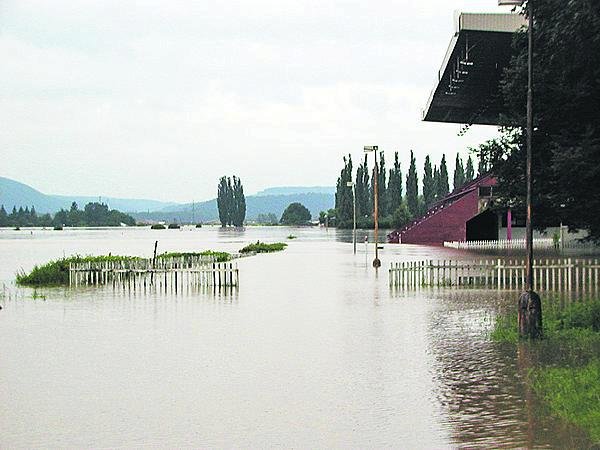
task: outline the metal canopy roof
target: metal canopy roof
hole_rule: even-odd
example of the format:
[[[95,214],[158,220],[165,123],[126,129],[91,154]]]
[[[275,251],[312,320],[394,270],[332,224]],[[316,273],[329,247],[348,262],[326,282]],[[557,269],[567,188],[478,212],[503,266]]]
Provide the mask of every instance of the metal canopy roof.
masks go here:
[[[527,23],[525,18],[517,14],[484,14],[462,13],[456,16],[456,32],[452,39],[437,78],[437,84],[430,96],[422,118],[425,121],[471,124],[498,125],[499,114],[503,111],[503,104],[499,92],[499,81],[503,70],[509,62],[511,54],[512,34]]]

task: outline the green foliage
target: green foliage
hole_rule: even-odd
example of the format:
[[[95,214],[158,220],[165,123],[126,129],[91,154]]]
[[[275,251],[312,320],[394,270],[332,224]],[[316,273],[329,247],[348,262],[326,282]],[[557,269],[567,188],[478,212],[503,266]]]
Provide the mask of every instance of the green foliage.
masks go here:
[[[311,213],[305,206],[298,202],[294,202],[289,205],[285,210],[282,215],[280,222],[285,225],[305,225],[310,224],[311,217]]]
[[[224,176],[220,178],[217,190],[217,206],[220,222],[223,227],[232,225],[238,227],[243,226],[246,213],[246,202],[242,184],[240,179],[234,175],[233,180],[229,177]]]
[[[272,213],[267,213],[269,214],[258,214],[257,218],[256,220],[258,224],[265,225],[275,225],[279,224],[279,221],[276,215]]]
[[[408,224],[412,219],[413,217],[407,205],[406,201],[402,201],[400,205],[394,212],[392,220],[392,227],[397,228],[401,228]]]
[[[180,225],[176,223],[171,223],[168,225],[168,229],[180,229]]]
[[[416,168],[416,160],[414,157],[413,151],[411,149],[411,160],[409,170],[406,181],[406,202],[411,215],[415,216],[419,214],[418,193],[418,180]]]
[[[473,161],[471,155],[469,155],[467,161],[465,171],[465,183],[471,182],[474,178],[474,170]]]
[[[240,250],[240,253],[253,253],[251,252],[260,253],[268,253],[272,252],[281,251],[287,247],[287,243],[265,243],[258,241],[255,243],[249,244]]]
[[[428,208],[434,203],[436,191],[435,190],[435,182],[430,159],[428,154],[425,159],[424,167],[423,186],[423,198],[425,206]]]
[[[455,163],[455,168],[453,178],[453,190],[455,191],[459,189],[464,185],[465,181],[465,174],[462,161],[460,157],[459,153],[457,153]]]
[[[387,199],[388,197],[386,181],[385,156],[384,152],[379,152],[378,168],[378,180],[377,178],[378,186],[378,209],[379,217],[385,217],[388,213],[388,203]],[[374,192],[374,185],[371,190]]]
[[[564,308],[558,307],[551,305],[545,305],[543,312],[543,332],[544,338],[558,340],[571,338],[577,334],[580,336],[587,336],[591,333],[597,333],[600,340],[600,300],[589,301],[573,303]],[[513,313],[497,317],[495,327],[491,335],[492,339],[499,342],[517,342],[519,338],[518,336],[517,315],[516,311]]]
[[[162,224],[156,223],[158,224],[154,224],[149,227],[153,230],[163,230],[167,228]]]
[[[403,193],[401,168],[398,156],[398,152],[395,152],[394,159],[394,166],[389,171],[389,178],[387,190],[387,198],[388,204],[386,208],[388,212],[394,212],[401,205]]]
[[[291,234],[287,236],[287,239],[292,240],[298,238],[295,235]]]
[[[441,199],[446,196],[449,192],[449,183],[447,167],[446,161],[445,154],[443,154],[438,173],[438,177],[436,183],[436,198]]]
[[[135,225],[135,218],[116,210],[109,210],[108,206],[102,203],[94,202],[86,204],[84,210],[80,210],[75,202],[73,202],[69,211],[62,209],[55,214],[54,218],[48,214],[38,216],[33,205],[30,210],[28,207],[21,207],[17,210],[14,206],[11,214],[7,214],[4,206],[0,206],[0,227],[5,226],[21,227],[28,226],[58,227],[69,226],[75,227],[82,226],[118,226],[122,223],[130,226]]]
[[[21,285],[40,286],[65,285],[69,283],[69,263],[85,263],[90,262],[94,263],[101,262],[115,262],[128,261],[140,259],[136,257],[124,256],[72,256],[52,261],[40,266],[35,266],[29,274],[22,273],[18,273],[16,278],[17,284]]]
[[[205,256],[209,256],[214,257],[216,262],[226,262],[232,259],[231,253],[209,250],[199,252],[166,252],[157,256],[157,258],[189,258]]]
[[[357,214],[359,217],[372,215],[373,201],[373,197],[370,188],[370,176],[368,166],[367,155],[365,154],[363,163],[358,166],[356,173],[355,188],[356,192]]]
[[[352,181],[353,169],[351,155],[348,155],[348,158],[343,157],[344,167],[340,173],[336,184],[335,207],[337,214],[337,223],[344,225],[351,224],[353,220],[353,198],[352,187],[347,186],[347,183]]]
[[[600,359],[595,359],[581,367],[548,367],[535,370],[532,379],[534,388],[549,405],[552,411],[560,417],[585,429],[596,444],[600,443]]]
[[[593,0],[570,1],[565,8],[565,2],[560,0],[536,1],[534,28],[535,44],[534,67],[534,122],[532,171],[534,175],[534,196],[533,201],[534,225],[537,229],[556,224],[562,219],[572,227],[588,230],[592,238],[600,240],[600,185],[597,180],[600,163],[600,109],[597,102],[600,97],[600,77],[597,72],[600,65],[600,4]],[[507,133],[512,133],[509,140],[513,145],[501,149],[501,155],[493,169],[498,178],[498,191],[509,201],[521,205],[526,194],[524,171],[526,155],[525,134],[520,132],[526,125],[527,53],[527,34],[524,30],[515,34],[513,43],[514,53],[501,82],[502,98],[508,109],[503,121]]]

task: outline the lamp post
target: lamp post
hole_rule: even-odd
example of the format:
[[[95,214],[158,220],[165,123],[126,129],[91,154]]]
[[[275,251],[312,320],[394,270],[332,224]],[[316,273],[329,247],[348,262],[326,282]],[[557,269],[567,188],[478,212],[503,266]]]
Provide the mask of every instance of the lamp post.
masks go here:
[[[364,146],[365,153],[374,152],[375,161],[374,174],[374,226],[375,248],[375,257],[373,261],[373,267],[378,269],[381,265],[381,262],[378,257],[378,175],[379,175],[377,158],[378,146]]]
[[[533,291],[534,284],[533,275],[533,240],[532,217],[532,141],[534,128],[533,123],[533,52],[534,0],[527,0],[528,16],[528,77],[527,100],[527,117],[526,182],[527,189],[526,204],[526,271],[525,290],[519,298],[519,312],[518,319],[520,337],[535,338],[541,336],[542,326],[542,318],[541,301],[539,295]],[[498,0],[498,5],[515,5],[520,6],[524,4],[526,0]]]
[[[347,187],[351,187],[352,188],[353,198],[353,251],[355,255],[356,253],[356,199],[355,182],[351,181],[346,183]]]

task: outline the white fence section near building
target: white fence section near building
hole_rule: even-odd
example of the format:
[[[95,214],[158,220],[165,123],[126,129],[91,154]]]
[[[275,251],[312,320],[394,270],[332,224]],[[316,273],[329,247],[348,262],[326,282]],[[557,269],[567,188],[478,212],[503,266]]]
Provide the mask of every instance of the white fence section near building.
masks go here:
[[[433,260],[392,263],[389,273],[389,283],[391,287],[398,287],[411,289],[427,286],[447,286],[486,287],[502,289],[523,289],[525,285],[525,260],[479,260],[467,261],[449,260],[433,261]],[[534,289],[540,291],[563,291],[580,290],[597,292],[599,287],[600,266],[597,259],[540,259],[534,260],[533,270],[534,276]]]
[[[88,262],[75,264],[71,263],[69,269],[69,282],[71,286],[92,285],[112,285],[116,288],[144,289],[150,287],[167,288],[172,287],[177,290],[187,286],[197,287],[202,286],[224,287],[238,286],[239,280],[239,271],[236,264],[230,262],[216,263],[213,258],[199,257],[197,258],[178,258],[136,259],[125,261]]]
[[[525,239],[516,239],[508,240],[504,239],[502,240],[466,241],[458,241],[444,242],[444,246],[450,248],[470,250],[517,250],[526,248],[526,243]],[[594,242],[584,242],[576,240],[570,240],[562,243],[556,242],[552,239],[534,239],[533,244],[533,248],[538,250],[549,249],[572,249],[591,250],[600,248]]]

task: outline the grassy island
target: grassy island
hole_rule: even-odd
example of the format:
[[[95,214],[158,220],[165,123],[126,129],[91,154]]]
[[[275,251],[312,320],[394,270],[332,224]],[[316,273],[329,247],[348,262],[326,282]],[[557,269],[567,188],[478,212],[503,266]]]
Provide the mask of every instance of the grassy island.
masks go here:
[[[232,256],[230,253],[210,250],[199,252],[170,252],[161,254],[156,257],[159,258],[190,258],[206,256],[214,257],[215,262],[226,262],[231,260]]]
[[[43,265],[35,266],[29,274],[22,272],[18,273],[16,278],[17,284],[27,286],[52,286],[67,285],[69,282],[69,265],[72,263],[83,263],[114,262],[129,261],[139,259],[138,257],[124,256],[80,256],[78,255],[51,261]]]
[[[524,342],[520,345],[527,345],[535,352],[548,346],[555,351],[549,353],[556,356],[543,362],[537,361],[533,364],[528,381],[536,392],[549,406],[554,414],[586,430],[595,443],[600,443],[600,299],[574,303],[562,308],[550,305],[545,306],[543,321],[544,339],[540,342]],[[509,315],[499,317],[492,333],[492,339],[498,342],[517,344],[518,340],[516,312]]]
[[[265,243],[258,241],[255,243],[249,244],[240,250],[240,253],[244,254],[245,253],[268,253],[272,252],[281,251],[287,247],[287,243]]]

